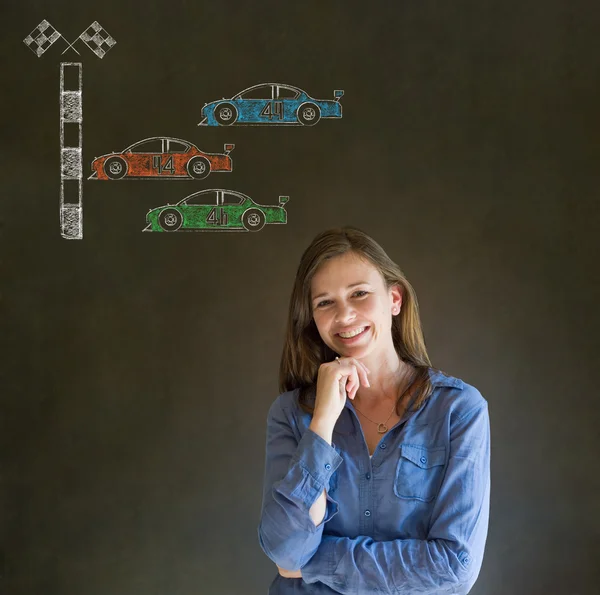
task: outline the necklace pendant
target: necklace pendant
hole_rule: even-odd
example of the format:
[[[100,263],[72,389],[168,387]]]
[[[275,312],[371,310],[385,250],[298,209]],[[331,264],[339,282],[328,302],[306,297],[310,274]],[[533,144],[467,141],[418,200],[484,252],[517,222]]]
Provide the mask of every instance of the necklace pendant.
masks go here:
[[[385,423],[379,423],[378,426],[378,433],[383,434],[388,431],[388,428]]]

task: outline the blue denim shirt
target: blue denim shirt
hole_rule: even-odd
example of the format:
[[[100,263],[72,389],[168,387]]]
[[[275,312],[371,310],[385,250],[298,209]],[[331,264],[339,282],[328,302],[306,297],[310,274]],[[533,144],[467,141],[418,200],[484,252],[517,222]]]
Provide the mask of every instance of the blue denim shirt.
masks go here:
[[[287,570],[301,569],[302,578],[285,578],[277,574],[270,587],[269,594],[393,594],[398,595],[468,593],[480,572],[488,528],[490,489],[490,434],[487,402],[475,387],[431,369],[430,375],[434,389],[432,395],[418,411],[407,411],[399,422],[383,436],[371,459],[352,401],[348,399],[334,427],[332,446],[309,428],[312,416],[299,408],[296,390],[281,394],[270,407],[267,420],[266,456],[262,507],[258,535],[261,548],[274,563]],[[316,527],[308,512],[325,488],[327,505],[325,519]]]

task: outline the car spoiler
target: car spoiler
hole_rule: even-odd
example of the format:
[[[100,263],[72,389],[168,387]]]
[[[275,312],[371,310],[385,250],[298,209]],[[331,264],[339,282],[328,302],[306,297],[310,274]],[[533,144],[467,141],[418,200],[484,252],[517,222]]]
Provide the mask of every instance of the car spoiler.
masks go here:
[[[235,148],[235,144],[231,143],[228,143],[224,144],[224,151],[225,155],[227,155]]]
[[[282,207],[289,201],[289,196],[279,196],[279,206]]]
[[[343,96],[344,94],[344,91],[342,90],[334,90],[334,98],[338,103]]]

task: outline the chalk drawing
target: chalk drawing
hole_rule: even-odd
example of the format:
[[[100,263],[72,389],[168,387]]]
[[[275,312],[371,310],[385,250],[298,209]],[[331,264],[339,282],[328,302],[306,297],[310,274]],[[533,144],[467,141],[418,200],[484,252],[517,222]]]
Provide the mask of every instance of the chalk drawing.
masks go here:
[[[278,206],[259,205],[246,195],[236,191],[220,189],[208,189],[191,194],[173,205],[169,204],[151,209],[146,216],[147,226],[143,231],[258,231],[263,228],[265,224],[287,224],[287,215],[284,205],[289,201],[289,196],[280,196]]]
[[[23,41],[39,58],[53,44],[59,39],[64,37],[46,20],[42,20],[39,24]]]
[[[103,58],[110,49],[116,45],[116,41],[96,20],[78,37],[71,43],[46,20],[43,20],[23,41],[39,58],[59,39],[63,39],[67,44],[63,54],[70,49],[74,51],[79,55],[79,53],[74,46],[76,42],[80,40],[99,58]]]
[[[263,125],[298,125],[311,126],[315,124],[321,119],[337,119],[342,118],[342,108],[340,100],[344,93],[343,90],[334,90],[334,100],[316,100],[299,88],[278,83],[264,83],[248,88],[229,99],[224,99],[205,104],[201,111],[202,120],[197,125],[202,126],[217,126],[244,125],[248,126]]]
[[[60,63],[60,91],[59,95],[60,115],[60,224],[62,237],[68,239],[83,239],[83,228],[82,181],[83,177],[82,162],[82,129],[83,121],[82,98],[82,63]],[[74,69],[74,76],[69,76],[70,84],[65,89],[65,69]],[[69,142],[65,142],[65,130],[67,126],[74,128],[76,133],[70,137]]]
[[[60,183],[59,206],[61,236],[67,239],[83,239],[83,217],[82,186],[83,176],[82,157],[83,135],[83,109],[82,64],[78,62],[61,62],[60,67],[59,102],[60,146]],[[95,20],[73,43],[69,43],[45,18],[23,41],[40,58],[58,39],[62,39],[68,44],[63,54],[70,49],[79,54],[73,44],[80,39],[98,58],[103,58],[116,43],[115,39]]]
[[[64,54],[69,49],[75,49],[73,46],[79,39],[95,54],[102,59],[106,54],[118,42],[95,20],[78,38],[63,51]]]
[[[224,153],[205,153],[191,142],[171,137],[150,137],[135,143],[120,152],[109,153],[95,158],[91,165],[92,173],[88,179],[108,180],[131,179],[204,179],[212,172],[231,172],[233,168],[230,153],[236,145],[230,143],[224,144]]]

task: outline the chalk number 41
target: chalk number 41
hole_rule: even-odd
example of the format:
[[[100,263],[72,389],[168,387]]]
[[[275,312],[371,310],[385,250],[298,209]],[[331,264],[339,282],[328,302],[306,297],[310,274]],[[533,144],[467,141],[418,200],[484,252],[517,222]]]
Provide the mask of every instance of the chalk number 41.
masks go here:
[[[267,103],[263,109],[260,114],[263,117],[268,117],[271,121],[276,116],[279,120],[283,119],[283,101],[272,101]]]

